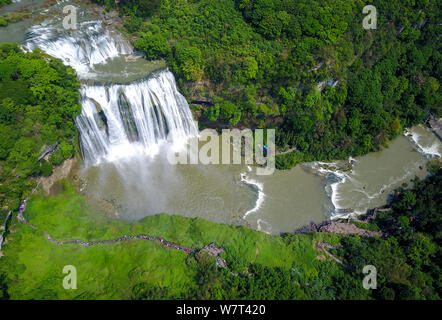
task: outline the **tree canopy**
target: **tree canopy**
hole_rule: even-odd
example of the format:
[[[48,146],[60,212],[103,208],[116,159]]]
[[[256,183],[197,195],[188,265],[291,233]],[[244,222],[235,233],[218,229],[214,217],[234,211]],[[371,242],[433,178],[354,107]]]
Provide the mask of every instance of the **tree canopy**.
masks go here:
[[[1,44],[0,49],[0,193],[0,206],[2,214],[18,207],[19,201],[25,197],[34,184],[31,178],[41,174],[48,175],[53,170],[51,165],[39,157],[46,148],[52,145],[58,144],[58,148],[50,158],[50,162],[55,165],[72,156],[77,147],[77,131],[73,118],[80,113],[81,109],[79,102],[79,83],[72,68],[64,66],[61,61],[51,57],[38,50],[31,53],[24,53],[16,44]]]
[[[379,149],[390,139],[401,133],[402,128],[421,122],[429,112],[441,116],[440,78],[442,62],[439,37],[441,4],[436,1],[394,2],[386,0],[377,0],[372,3],[377,9],[377,30],[366,30],[362,27],[364,2],[343,0],[334,1],[322,0],[160,0],[152,2],[148,10],[143,9],[148,1],[122,1],[117,5],[111,0],[93,0],[110,8],[118,8],[125,17],[125,25],[137,38],[135,46],[146,53],[148,59],[165,58],[177,77],[182,90],[189,100],[233,103],[236,111],[223,114],[222,103],[218,107],[203,105],[200,120],[206,126],[217,126],[219,122],[236,126],[277,128],[277,143],[281,148],[296,147],[305,161],[333,159],[359,155]],[[281,157],[278,167],[283,169],[292,162],[289,156]]]

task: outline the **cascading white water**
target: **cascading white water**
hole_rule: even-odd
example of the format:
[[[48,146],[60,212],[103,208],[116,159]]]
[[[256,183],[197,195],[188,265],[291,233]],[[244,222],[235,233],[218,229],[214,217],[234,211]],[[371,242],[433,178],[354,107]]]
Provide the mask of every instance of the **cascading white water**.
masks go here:
[[[75,69],[80,78],[87,78],[94,65],[103,63],[108,59],[114,58],[120,55],[133,53],[131,47],[127,41],[118,33],[104,28],[101,21],[86,21],[78,24],[78,30],[69,31],[60,26],[55,26],[52,21],[46,21],[39,25],[32,26],[27,35],[25,47],[31,50],[38,47],[47,53],[62,60],[67,65],[69,65]]]
[[[82,153],[87,163],[97,164],[104,159],[111,161],[116,159],[141,153],[156,154],[160,144],[166,141],[175,145],[184,143],[189,137],[197,135],[198,131],[185,98],[178,92],[173,75],[167,70],[161,70],[147,77],[125,84],[95,85],[83,84],[81,88],[82,114],[75,120],[80,133]],[[79,23],[79,29],[75,31],[67,31],[49,20],[40,25],[33,26],[28,34],[24,47],[30,50],[38,47],[49,54],[61,59],[64,63],[73,67],[77,72],[80,79],[92,79],[94,72],[94,66],[105,63],[114,58],[132,54],[133,50],[127,41],[117,32],[104,28],[101,21],[87,21]]]
[[[81,90],[83,101],[83,108],[82,113],[76,120],[80,133],[81,143],[84,156],[87,161],[100,161],[104,158],[110,160],[129,156],[135,153],[143,152],[149,154],[155,154],[158,150],[158,145],[167,141],[174,143],[184,143],[189,137],[197,135],[197,129],[185,98],[178,92],[173,76],[169,71],[160,71],[146,79],[125,85],[93,86],[84,85]]]

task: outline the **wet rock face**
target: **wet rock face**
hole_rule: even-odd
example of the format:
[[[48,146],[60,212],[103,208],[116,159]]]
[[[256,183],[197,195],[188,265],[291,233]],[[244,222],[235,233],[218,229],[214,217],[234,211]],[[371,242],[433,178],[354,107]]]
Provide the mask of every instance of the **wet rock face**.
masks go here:
[[[39,183],[42,187],[46,195],[54,195],[58,193],[59,189],[57,187],[53,188],[56,182],[67,177],[70,173],[73,167],[77,161],[77,158],[72,158],[64,161],[62,165],[59,166],[54,169],[52,174],[48,177],[43,177],[39,179]]]
[[[318,230],[321,232],[327,232],[347,235],[356,234],[356,235],[372,237],[375,236],[382,236],[382,232],[378,231],[371,231],[359,228],[353,224],[351,223],[333,222],[329,224],[324,226],[323,226]]]

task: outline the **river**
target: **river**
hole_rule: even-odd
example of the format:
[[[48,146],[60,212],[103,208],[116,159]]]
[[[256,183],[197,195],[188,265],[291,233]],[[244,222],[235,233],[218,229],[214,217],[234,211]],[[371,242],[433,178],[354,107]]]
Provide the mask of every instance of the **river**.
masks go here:
[[[0,42],[16,41],[29,50],[38,47],[76,69],[82,84],[81,91],[83,112],[76,120],[79,130],[84,163],[81,173],[83,182],[82,190],[87,196],[112,203],[115,216],[123,219],[138,220],[146,216],[162,212],[192,217],[202,217],[216,222],[239,224],[273,234],[292,231],[310,222],[363,213],[370,208],[385,204],[393,190],[417,176],[421,178],[427,176],[426,163],[430,158],[441,157],[440,129],[434,132],[421,125],[410,129],[390,143],[389,147],[381,151],[352,159],[325,163],[319,162],[302,164],[288,171],[279,171],[267,176],[256,176],[254,167],[242,165],[171,165],[166,159],[166,153],[171,148],[181,147],[198,134],[187,103],[177,88],[173,75],[166,67],[164,61],[147,61],[134,51],[127,40],[109,23],[104,21],[83,2],[79,6],[79,30],[71,32],[61,28],[62,8],[74,1],[62,1],[50,6],[43,1],[22,0],[0,9],[0,14],[30,8],[33,13],[33,18],[0,28]]]

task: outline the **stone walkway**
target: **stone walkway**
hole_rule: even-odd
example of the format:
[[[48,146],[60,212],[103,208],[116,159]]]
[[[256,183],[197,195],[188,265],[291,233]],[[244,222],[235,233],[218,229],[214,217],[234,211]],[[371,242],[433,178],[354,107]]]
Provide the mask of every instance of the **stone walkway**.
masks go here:
[[[129,240],[133,239],[144,240],[160,243],[164,247],[184,252],[187,254],[197,251],[189,247],[185,247],[168,241],[163,238],[159,237],[153,237],[148,235],[142,234],[133,236],[129,236],[125,235],[119,238],[113,239],[85,242],[81,240],[59,241],[54,240],[47,231],[44,231],[46,238],[52,243],[58,245],[75,244],[79,244],[86,247],[95,245],[104,244],[111,244]]]

